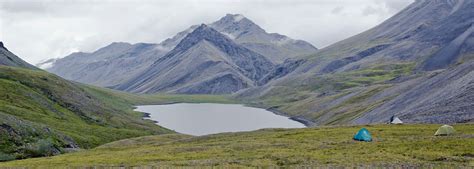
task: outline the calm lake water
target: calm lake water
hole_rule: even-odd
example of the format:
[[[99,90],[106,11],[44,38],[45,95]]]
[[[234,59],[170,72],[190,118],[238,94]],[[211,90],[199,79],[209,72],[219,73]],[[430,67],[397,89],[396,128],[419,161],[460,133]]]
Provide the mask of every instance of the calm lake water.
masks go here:
[[[248,107],[242,105],[230,104],[221,104],[203,103],[199,104],[179,103],[180,104],[158,105],[152,105],[138,106],[135,110],[143,112],[150,113],[150,119],[158,121],[158,125],[174,130],[180,133],[194,135],[204,135],[225,132],[250,131],[265,128],[301,128],[305,127],[303,124],[292,120],[287,117],[278,115],[264,109]]]

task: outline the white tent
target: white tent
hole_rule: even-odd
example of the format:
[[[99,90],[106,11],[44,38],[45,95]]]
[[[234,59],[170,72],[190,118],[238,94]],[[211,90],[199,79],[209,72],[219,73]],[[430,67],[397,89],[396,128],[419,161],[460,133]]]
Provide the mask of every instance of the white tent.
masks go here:
[[[389,123],[394,124],[402,124],[403,122],[397,117],[393,118],[393,120]]]

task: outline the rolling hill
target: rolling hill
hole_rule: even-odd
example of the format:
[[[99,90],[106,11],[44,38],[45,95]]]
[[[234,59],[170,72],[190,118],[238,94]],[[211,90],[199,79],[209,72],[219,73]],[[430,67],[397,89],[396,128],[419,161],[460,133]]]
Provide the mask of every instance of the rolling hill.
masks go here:
[[[0,55],[0,60],[11,60],[5,66],[3,61],[0,68],[0,161],[33,157],[54,155],[65,152],[86,148],[91,148],[109,142],[121,139],[146,135],[165,133],[170,133],[170,130],[162,128],[147,120],[142,119],[142,113],[132,111],[132,101],[117,97],[101,97],[105,94],[116,95],[111,91],[95,88],[67,81],[57,76],[35,68],[23,61],[18,57],[7,51],[0,49],[5,55]]]
[[[173,131],[161,127],[149,120],[143,120],[144,113],[133,111],[133,105],[146,104],[162,104],[178,102],[195,102],[232,103],[236,102],[223,96],[201,95],[138,95],[71,82],[54,75],[38,69],[28,69],[17,67],[0,65],[0,161],[5,161],[35,157],[59,155],[58,154],[92,148],[110,142],[122,139],[147,135],[174,133]]]

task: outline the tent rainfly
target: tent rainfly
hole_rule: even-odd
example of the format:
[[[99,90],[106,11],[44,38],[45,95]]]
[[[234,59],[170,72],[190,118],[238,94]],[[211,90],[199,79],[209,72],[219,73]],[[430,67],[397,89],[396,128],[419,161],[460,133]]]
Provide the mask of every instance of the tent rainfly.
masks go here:
[[[403,124],[403,122],[397,117],[392,117],[390,123],[391,124]]]
[[[359,141],[364,141],[368,142],[372,141],[372,138],[370,132],[365,128],[360,129],[354,136],[353,139]]]
[[[445,136],[449,135],[454,134],[455,131],[453,127],[449,125],[442,125],[444,126],[438,127],[440,128],[436,131],[435,136]]]

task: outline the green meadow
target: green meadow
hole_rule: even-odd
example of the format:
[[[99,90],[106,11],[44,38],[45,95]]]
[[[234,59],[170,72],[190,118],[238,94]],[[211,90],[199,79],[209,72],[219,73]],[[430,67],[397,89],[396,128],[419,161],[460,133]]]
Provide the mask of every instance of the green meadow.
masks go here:
[[[118,167],[123,166],[127,167],[150,166],[194,167],[198,166],[205,167],[301,167],[309,166],[343,167],[434,167],[447,168],[474,167],[474,124],[455,124],[456,134],[448,136],[433,136],[440,124],[411,124],[409,125],[379,125],[323,127],[299,129],[266,129],[250,132],[226,133],[196,137],[178,134],[170,134],[141,137],[117,141],[88,150],[51,157],[37,158],[0,163],[1,167],[30,167],[34,168],[75,167]],[[373,142],[361,142],[352,140],[352,136],[362,127],[368,128],[373,137]]]

